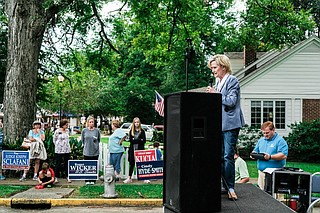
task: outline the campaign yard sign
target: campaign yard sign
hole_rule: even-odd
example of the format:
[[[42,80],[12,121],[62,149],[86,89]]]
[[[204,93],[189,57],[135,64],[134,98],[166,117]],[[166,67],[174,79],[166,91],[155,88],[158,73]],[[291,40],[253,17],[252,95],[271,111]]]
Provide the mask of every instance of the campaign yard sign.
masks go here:
[[[162,160],[160,161],[154,161],[140,162],[136,162],[138,180],[157,179],[162,179],[163,177],[163,162]]]
[[[30,164],[30,155],[29,151],[23,151],[7,150],[3,150],[2,153],[2,169],[17,170],[28,169]]]
[[[163,161],[157,161],[156,152],[156,150],[138,150],[136,151],[135,152],[135,156],[138,180],[158,179],[162,179],[163,177]]]
[[[98,171],[99,173],[98,166],[98,160],[69,160],[68,163],[68,178],[71,180],[98,180]]]
[[[156,155],[156,150],[135,150],[134,153],[135,157],[135,161],[138,162],[152,161],[156,161],[157,160]]]

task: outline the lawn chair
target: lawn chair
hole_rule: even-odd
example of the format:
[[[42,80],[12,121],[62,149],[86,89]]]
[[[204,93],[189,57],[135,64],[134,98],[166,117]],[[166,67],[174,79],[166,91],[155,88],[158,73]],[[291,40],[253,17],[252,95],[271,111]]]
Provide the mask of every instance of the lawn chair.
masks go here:
[[[312,179],[311,193],[320,193],[320,172],[317,172],[313,174],[312,175],[311,177]],[[312,213],[313,207],[314,207],[316,203],[320,202],[320,198],[318,197],[311,197],[311,203],[308,208],[307,211],[307,213]]]

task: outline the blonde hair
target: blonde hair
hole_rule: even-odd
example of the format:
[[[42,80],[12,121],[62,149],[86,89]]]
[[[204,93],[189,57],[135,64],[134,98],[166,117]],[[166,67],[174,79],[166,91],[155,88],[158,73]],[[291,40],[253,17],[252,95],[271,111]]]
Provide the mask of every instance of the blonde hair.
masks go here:
[[[216,55],[211,59],[210,59],[208,63],[208,66],[211,70],[211,63],[214,61],[220,66],[225,68],[227,73],[232,75],[231,64],[230,60],[226,55],[218,54]]]
[[[93,116],[88,116],[87,120],[86,121],[86,127],[88,127],[88,124],[90,120],[94,120],[93,121],[95,120]]]
[[[136,116],[133,120],[131,127],[131,130],[130,131],[132,136],[134,136],[135,130],[135,124],[134,126],[135,120],[138,120],[139,124],[138,128],[139,134],[141,131],[141,122],[139,118],[137,117]]]
[[[112,120],[112,124],[117,128],[121,127],[120,126],[120,121],[118,120]]]

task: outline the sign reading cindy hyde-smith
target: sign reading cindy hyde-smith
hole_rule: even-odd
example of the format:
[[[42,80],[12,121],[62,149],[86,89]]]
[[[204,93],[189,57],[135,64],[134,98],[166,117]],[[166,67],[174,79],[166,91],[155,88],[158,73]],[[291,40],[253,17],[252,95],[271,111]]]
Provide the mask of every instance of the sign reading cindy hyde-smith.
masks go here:
[[[156,161],[157,157],[156,154],[156,150],[152,149],[154,150],[137,150],[134,152],[136,163],[138,180],[157,179],[162,179],[163,177],[163,161]]]
[[[136,162],[138,180],[157,179],[162,179],[163,177],[163,161],[147,161],[145,162]]]
[[[68,163],[68,178],[71,180],[98,180],[98,171],[99,173],[98,166],[98,160],[69,160]]]
[[[30,158],[30,156],[29,151],[21,151],[7,150],[3,150],[2,153],[2,169],[16,170],[27,169],[29,168]]]

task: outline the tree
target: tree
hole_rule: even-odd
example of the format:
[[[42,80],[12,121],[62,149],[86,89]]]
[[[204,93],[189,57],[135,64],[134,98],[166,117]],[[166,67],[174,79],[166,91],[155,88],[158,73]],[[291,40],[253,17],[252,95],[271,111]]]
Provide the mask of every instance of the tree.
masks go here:
[[[63,15],[64,13],[75,14],[75,17],[81,17],[77,20],[71,22],[76,25],[75,29],[85,31],[81,27],[81,21],[85,20],[88,21],[94,16],[86,16],[88,13],[88,8],[97,8],[95,2],[64,0],[60,1],[42,0],[32,0],[28,1],[20,0],[14,0],[10,1],[5,1],[5,11],[8,17],[8,48],[6,76],[6,81],[4,92],[4,132],[5,140],[9,143],[15,143],[16,139],[24,138],[34,119],[35,119],[36,107],[37,78],[39,66],[38,62],[45,31],[49,25],[56,25],[58,14]],[[90,25],[86,21],[87,26]]]
[[[318,35],[319,38],[320,36],[320,4],[319,0],[291,0],[291,1],[293,4],[296,11],[300,11],[302,9],[306,10],[310,10],[310,12],[312,15],[314,19],[315,23],[317,27]]]
[[[273,48],[281,48],[285,45],[293,45],[305,39],[306,32],[310,32],[314,30],[315,25],[314,21],[310,19],[311,15],[308,11],[303,10],[295,11],[292,3],[288,0],[247,0],[247,10],[243,13],[241,27],[240,31],[242,43],[248,47],[252,47],[256,50],[269,50]]]
[[[0,103],[3,103],[3,96],[5,77],[6,69],[6,65],[7,47],[7,20],[5,14],[4,15],[3,1],[0,1]]]
[[[109,37],[115,45],[117,52],[110,48],[102,48],[101,33],[95,33],[90,44],[81,50],[69,49],[68,53],[59,58],[65,69],[64,73],[74,85],[76,80],[73,76],[88,69],[97,71],[103,79],[97,90],[99,92],[94,105],[90,105],[90,109],[84,110],[88,113],[122,116],[131,121],[133,117],[138,116],[145,122],[153,122],[157,119],[162,120],[155,111],[153,105],[155,97],[154,90],[157,90],[163,94],[184,90],[185,86],[185,55],[187,44],[186,39],[190,37],[192,41],[192,47],[197,52],[190,61],[189,78],[189,89],[206,85],[210,71],[206,66],[206,58],[207,52],[214,53],[214,47],[203,49],[200,42],[205,42],[213,36],[219,37],[215,33],[207,33],[214,31],[215,25],[208,22],[213,22],[213,12],[223,14],[227,6],[215,8],[200,1],[187,1],[183,4],[169,1],[161,1],[157,2],[149,1],[139,2],[133,1],[127,2],[130,7],[130,12],[119,13],[108,20],[113,26],[113,30],[109,32]],[[67,100],[77,103],[76,99],[77,95],[72,92],[79,88],[74,86]],[[147,20],[142,11],[147,11],[150,16]],[[78,104],[80,113],[85,107]],[[81,99],[86,100],[86,96]],[[64,108],[68,109],[64,103]],[[54,103],[49,105],[53,107]]]
[[[22,138],[30,127],[35,116],[36,90],[37,73],[39,53],[47,21],[47,15],[44,9],[41,5],[42,1],[27,1],[18,0],[14,1],[6,1],[5,9],[8,16],[8,25],[9,31],[8,40],[7,71],[4,95],[4,131],[5,139],[12,143],[14,143],[17,139]]]
[[[123,12],[121,7],[113,17],[103,18],[99,12],[104,4],[110,1],[100,0],[36,0],[13,0],[5,2],[5,10],[8,17],[8,49],[4,103],[5,108],[4,129],[5,139],[13,143],[17,139],[24,137],[35,118],[36,101],[40,103],[36,97],[37,87],[46,83],[46,79],[52,80],[54,89],[59,89],[56,79],[57,74],[62,74],[67,79],[63,88],[69,90],[63,93],[70,102],[81,103],[81,112],[103,113],[127,116],[129,120],[136,112],[132,110],[132,105],[142,110],[141,115],[145,116],[148,121],[154,118],[152,114],[154,97],[154,89],[163,94],[185,90],[186,47],[192,53],[196,53],[190,60],[188,76],[189,82],[188,89],[205,86],[210,72],[206,65],[207,57],[216,53],[222,53],[227,49],[240,49],[240,43],[230,41],[243,39],[244,43],[259,46],[261,43],[269,48],[296,42],[303,39],[303,32],[312,28],[312,22],[305,19],[310,15],[304,12],[294,13],[286,0],[278,0],[274,5],[266,0],[261,0],[261,6],[252,0],[242,30],[237,29],[235,15],[228,12],[233,0],[215,1],[191,0],[180,1],[170,0],[131,0],[122,2],[130,9]],[[91,73],[89,81],[100,77],[100,86],[90,82],[93,88],[85,88],[84,74]],[[75,111],[77,107],[64,103],[65,110]],[[59,97],[51,93],[51,103],[56,103]],[[87,102],[79,98],[79,94],[87,96]],[[242,38],[237,34],[237,30],[242,31]],[[54,49],[56,42],[60,42],[59,47]],[[41,91],[52,91],[45,87]],[[280,3],[285,3],[283,8]],[[57,107],[53,104],[53,110]]]

